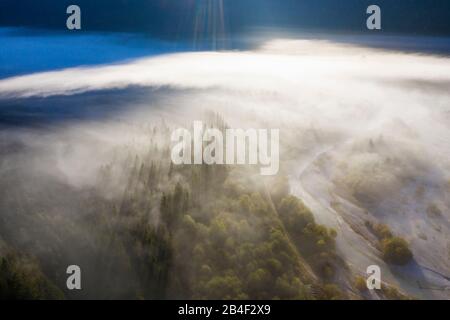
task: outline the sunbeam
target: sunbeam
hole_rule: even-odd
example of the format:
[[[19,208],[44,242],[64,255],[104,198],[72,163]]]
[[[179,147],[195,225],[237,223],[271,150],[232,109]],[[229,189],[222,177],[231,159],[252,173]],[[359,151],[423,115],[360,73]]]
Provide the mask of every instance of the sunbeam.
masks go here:
[[[206,42],[206,43],[210,44],[213,49],[219,49],[224,48],[226,44],[225,39],[226,32],[225,27],[224,7],[223,0],[196,0],[194,6],[194,11],[195,15],[194,24],[194,42],[196,46],[201,45]]]

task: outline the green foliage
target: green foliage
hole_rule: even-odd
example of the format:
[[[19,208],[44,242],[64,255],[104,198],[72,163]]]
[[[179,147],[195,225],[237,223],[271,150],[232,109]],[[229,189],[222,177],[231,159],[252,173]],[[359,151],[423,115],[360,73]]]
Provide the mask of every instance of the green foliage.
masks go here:
[[[293,196],[287,196],[280,203],[278,211],[283,222],[298,248],[301,255],[305,257],[319,275],[327,279],[333,279],[335,272],[336,259],[335,248],[335,239],[337,235],[336,230],[329,229],[324,226],[316,224],[313,216],[310,210],[305,206],[301,200]]]
[[[320,295],[317,297],[321,300],[342,300],[346,299],[346,297],[338,287],[334,284],[326,284],[321,286]]]
[[[383,258],[386,262],[398,265],[404,265],[410,262],[413,257],[412,253],[409,248],[408,243],[404,239],[397,237],[390,237],[392,238],[387,238],[383,240],[381,244],[382,250]]]
[[[42,272],[36,260],[11,252],[5,256],[0,258],[0,300],[18,300],[63,299],[64,295]]]
[[[380,239],[385,239],[390,238],[393,236],[392,233],[387,225],[381,224],[377,225],[376,225],[374,230]]]
[[[413,255],[406,240],[399,237],[394,236],[392,232],[387,225],[383,224],[374,224],[366,221],[366,225],[370,231],[372,231],[380,240],[380,249],[382,253],[383,258],[386,262],[397,265],[405,265],[411,261],[413,257]]]
[[[300,270],[294,249],[290,244],[280,225],[277,225],[275,213],[261,195],[257,193],[236,198],[229,198],[221,204],[229,204],[224,210],[219,212],[207,222],[201,223],[188,214],[183,218],[175,237],[175,245],[178,255],[175,260],[182,262],[189,258],[191,262],[189,266],[180,263],[182,272],[190,280],[188,286],[181,289],[187,297],[192,297],[200,299],[226,299],[231,298],[272,299],[276,297],[286,299],[299,299],[308,297],[306,288],[298,276]],[[179,287],[173,290],[181,292]]]
[[[304,281],[312,281],[289,238],[269,197],[257,188],[253,187],[249,188],[249,180],[244,183],[245,176],[229,176],[224,180],[222,174],[218,175],[215,171],[223,168],[212,166],[208,172],[193,167],[190,172],[183,169],[182,175],[189,186],[191,198],[194,199],[178,219],[179,223],[167,223],[171,220],[163,220],[173,235],[174,254],[172,272],[175,276],[170,286],[170,292],[180,298],[211,299],[276,299],[306,299],[312,297]],[[219,180],[223,183],[215,186],[218,190],[213,197],[206,196],[202,188],[198,189],[196,183],[204,179],[204,174]],[[161,207],[170,208],[170,200]],[[170,210],[163,209],[162,214]],[[312,220],[312,214],[308,220]]]
[[[314,218],[312,214],[308,208],[304,205],[302,201],[297,198],[293,196],[288,196],[282,200],[279,209],[280,214],[282,217],[283,221],[288,229],[293,232],[302,232],[309,224],[314,223]]]
[[[189,192],[182,187],[180,183],[177,183],[173,192],[167,195],[163,193],[160,206],[161,217],[163,221],[170,230],[181,216],[181,215],[189,209],[190,203],[190,197]]]
[[[383,284],[381,288],[381,290],[385,298],[385,299],[392,300],[413,300],[413,298],[409,296],[404,294],[401,292],[396,288],[392,286],[388,286]]]
[[[99,173],[99,185],[82,207],[88,213],[67,216],[77,218],[58,225],[69,225],[88,234],[78,255],[87,263],[95,260],[97,269],[88,275],[96,280],[96,288],[87,291],[87,298],[196,299],[338,299],[344,296],[337,287],[330,284],[322,286],[322,280],[330,281],[334,276],[337,260],[335,249],[336,231],[317,224],[312,213],[300,199],[289,195],[288,179],[281,175],[269,183],[260,176],[252,173],[253,168],[217,166],[173,166],[167,160],[171,149],[152,144],[147,154],[137,154],[129,147],[127,159],[103,166]],[[61,298],[62,294],[55,284],[61,279],[47,278],[39,267],[39,260],[17,256],[0,259],[0,298],[37,299]],[[127,177],[119,197],[105,197],[103,192],[114,182],[114,172],[122,172]],[[67,257],[56,257],[49,269],[65,265]],[[45,234],[52,234],[56,227],[49,218]],[[310,290],[313,283],[321,286],[320,295],[316,295]],[[65,243],[56,242],[54,252]],[[68,239],[78,239],[74,231]],[[39,245],[46,249],[50,241]],[[225,125],[217,116],[213,118]],[[316,275],[324,277],[319,282]],[[25,206],[18,206],[26,213]]]
[[[217,300],[221,299],[230,300],[239,300],[248,299],[248,296],[244,293],[241,290],[243,286],[241,280],[237,276],[233,275],[229,275],[225,276],[216,276],[212,277],[209,281],[205,283],[200,286],[200,294],[206,296],[210,299],[214,299]]]

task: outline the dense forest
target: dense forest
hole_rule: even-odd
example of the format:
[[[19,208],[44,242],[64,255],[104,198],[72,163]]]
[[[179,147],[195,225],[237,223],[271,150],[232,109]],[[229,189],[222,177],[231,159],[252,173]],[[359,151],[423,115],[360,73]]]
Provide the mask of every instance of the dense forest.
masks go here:
[[[145,148],[132,142],[113,151],[110,161],[99,168],[95,184],[90,188],[77,189],[48,177],[44,185],[42,177],[27,176],[27,172],[3,171],[0,205],[0,299],[278,299],[359,299],[365,297],[364,279],[351,273],[337,252],[335,241],[337,231],[316,223],[313,213],[299,198],[291,195],[287,177],[281,173],[275,177],[262,177],[255,166],[172,165],[170,160],[170,146],[162,137],[170,136],[170,128],[163,122],[153,126],[145,126],[147,144]],[[385,258],[399,264],[410,258],[406,248],[398,258],[391,251],[405,244],[381,227],[370,226],[378,234]],[[66,267],[71,264],[79,265],[82,269],[83,287],[81,291],[66,290]],[[405,298],[397,289],[384,286],[383,298]],[[209,125],[223,128],[227,125],[218,115],[209,118]]]

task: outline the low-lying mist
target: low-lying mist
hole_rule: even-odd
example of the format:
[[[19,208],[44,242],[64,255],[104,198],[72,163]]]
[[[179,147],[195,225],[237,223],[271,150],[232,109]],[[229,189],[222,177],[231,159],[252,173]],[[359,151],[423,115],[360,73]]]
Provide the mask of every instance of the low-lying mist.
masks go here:
[[[45,245],[66,236],[62,230],[73,227],[65,244],[80,238],[80,243],[95,241],[90,231],[77,224],[78,216],[88,215],[89,198],[93,193],[108,200],[123,198],[132,170],[128,165],[136,158],[152,158],[152,151],[170,167],[170,154],[160,151],[169,148],[171,130],[181,127],[190,128],[194,120],[208,119],[214,112],[233,128],[280,128],[281,171],[289,180],[291,192],[302,199],[320,223],[337,229],[337,249],[354,274],[363,274],[370,263],[386,266],[386,281],[397,286],[409,294],[424,298],[445,297],[445,290],[433,292],[415,285],[416,280],[427,286],[442,288],[449,286],[450,266],[450,153],[450,61],[448,57],[390,51],[311,40],[278,40],[268,42],[251,51],[177,53],[101,67],[82,67],[0,80],[0,107],[21,114],[25,122],[34,115],[33,106],[49,103],[47,108],[81,108],[84,116],[69,116],[50,121],[43,116],[38,124],[10,126],[5,123],[0,132],[0,174],[4,190],[0,216],[1,230],[10,230],[0,238],[21,248],[33,245],[33,241],[46,238],[35,254],[44,262],[47,256]],[[365,228],[367,221],[388,224],[395,233],[408,239],[417,265],[402,269],[390,268],[376,256],[373,238]],[[19,205],[18,194],[35,200],[35,206],[22,211],[45,215],[49,226],[34,233],[28,223],[36,223],[30,214],[30,221],[16,221],[9,208]],[[84,249],[75,245],[75,249],[65,248],[68,259]],[[99,182],[106,167],[109,172],[108,182]],[[152,210],[150,217],[158,224],[159,212]],[[24,105],[28,113],[19,113]],[[363,238],[368,244],[357,244]],[[337,280],[341,285],[348,280]]]

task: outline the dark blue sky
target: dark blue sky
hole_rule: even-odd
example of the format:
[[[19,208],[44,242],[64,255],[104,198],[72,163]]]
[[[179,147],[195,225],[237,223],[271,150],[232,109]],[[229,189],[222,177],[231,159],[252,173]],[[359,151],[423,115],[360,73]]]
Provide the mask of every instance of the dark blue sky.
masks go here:
[[[285,28],[297,35],[296,30],[315,36],[329,36],[338,41],[359,43],[377,47],[450,54],[449,38],[428,36],[450,36],[450,0],[239,0],[223,0],[223,33],[220,32],[222,22],[219,14],[220,0],[0,0],[0,79],[32,73],[80,66],[119,63],[131,59],[172,52],[215,48],[211,40],[217,35],[227,38],[223,48],[240,48],[247,45],[245,38],[241,43],[240,33],[256,27]],[[135,97],[147,97],[134,89],[114,94],[103,92],[66,98],[44,99],[0,99],[0,125],[28,125],[64,119],[82,119],[100,116],[120,110],[122,102]],[[383,32],[370,32],[365,27],[367,6],[376,3],[382,8]],[[71,4],[78,4],[82,10],[82,32],[73,32],[66,29],[66,7]],[[213,4],[213,10],[207,10],[208,4]],[[92,107],[100,100],[98,108]],[[406,37],[402,35],[415,35],[415,37]]]
[[[450,35],[450,0],[273,0],[223,0],[225,29],[227,33],[240,32],[252,27],[271,26],[297,28],[302,30],[317,29],[327,32],[368,32],[365,28],[365,10],[369,4],[377,4],[382,8],[383,18],[383,32],[387,33],[441,35]],[[82,9],[84,30],[99,31],[141,32],[163,37],[192,37],[195,33],[195,22],[201,15],[202,7],[208,6],[208,2],[219,3],[219,0],[50,0],[0,0],[0,26],[27,26],[65,30],[65,8],[71,4],[78,4]],[[203,19],[203,23],[209,23]]]

